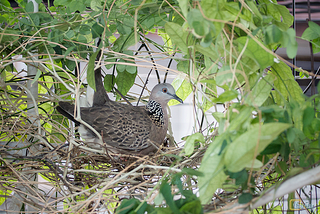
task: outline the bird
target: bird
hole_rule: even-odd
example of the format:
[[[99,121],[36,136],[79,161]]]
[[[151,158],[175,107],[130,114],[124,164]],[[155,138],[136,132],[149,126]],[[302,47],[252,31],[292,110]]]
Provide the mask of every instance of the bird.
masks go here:
[[[93,106],[99,106],[103,105],[107,102],[111,101],[107,94],[105,89],[104,88],[102,81],[101,74],[101,68],[99,68],[94,71],[95,76],[95,80],[96,88],[93,99]]]
[[[144,155],[153,154],[164,141],[167,133],[168,125],[167,104],[172,98],[182,103],[182,99],[177,96],[172,85],[168,83],[160,83],[153,88],[150,95],[148,103],[144,106],[134,106],[113,101],[103,95],[103,101],[98,102],[90,107],[80,107],[80,111],[81,119],[91,126],[101,135],[103,142],[89,129],[74,118],[74,112],[75,106],[68,102],[60,101],[57,110],[63,115],[74,122],[79,128],[80,137],[92,145],[104,145],[110,151],[114,153]]]

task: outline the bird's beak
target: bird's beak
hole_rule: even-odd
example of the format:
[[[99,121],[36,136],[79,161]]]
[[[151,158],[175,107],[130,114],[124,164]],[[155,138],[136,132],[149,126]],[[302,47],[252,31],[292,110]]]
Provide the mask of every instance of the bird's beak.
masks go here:
[[[172,99],[174,99],[180,102],[181,103],[183,103],[183,100],[176,95],[174,95],[176,94],[172,95]]]

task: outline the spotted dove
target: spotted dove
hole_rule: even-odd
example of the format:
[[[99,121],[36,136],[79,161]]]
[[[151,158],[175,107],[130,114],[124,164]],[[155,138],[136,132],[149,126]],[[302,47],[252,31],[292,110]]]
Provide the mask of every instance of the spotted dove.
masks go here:
[[[146,155],[157,150],[158,148],[163,142],[166,136],[168,125],[167,104],[171,99],[175,99],[182,103],[182,100],[176,95],[173,86],[167,83],[163,83],[155,86],[151,92],[150,98],[146,106],[133,106],[112,101],[108,98],[103,97],[103,101],[96,101],[96,104],[91,107],[80,107],[81,119],[93,127],[102,136],[103,142],[100,142],[99,138],[91,131],[74,119],[74,105],[67,102],[59,102],[57,109],[60,113],[67,117],[76,123],[76,125],[80,125],[79,130],[80,135],[86,142],[90,142],[96,145],[106,145],[109,151],[127,154],[133,153],[142,155]]]

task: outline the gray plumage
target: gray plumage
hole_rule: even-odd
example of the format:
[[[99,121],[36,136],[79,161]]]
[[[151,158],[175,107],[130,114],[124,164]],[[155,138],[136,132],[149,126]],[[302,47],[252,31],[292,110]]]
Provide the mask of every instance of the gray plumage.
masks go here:
[[[163,142],[166,136],[168,125],[167,104],[170,99],[175,99],[182,103],[182,100],[176,96],[174,88],[169,83],[163,83],[155,86],[152,90],[148,104],[145,106],[133,106],[119,103],[105,98],[104,104],[100,103],[91,107],[80,107],[81,119],[93,127],[102,136],[103,142],[99,142],[99,140],[93,132],[77,121],[75,122],[80,126],[79,131],[82,138],[88,143],[99,145],[99,143],[103,145],[107,144],[108,149],[114,152],[125,153],[129,154],[133,152],[145,155],[156,150]],[[74,121],[74,105],[67,102],[60,102],[57,110],[65,116]]]
[[[94,70],[95,74],[95,80],[96,88],[93,99],[93,106],[101,106],[105,104],[106,102],[110,101],[110,100],[104,88],[101,77],[101,68]]]

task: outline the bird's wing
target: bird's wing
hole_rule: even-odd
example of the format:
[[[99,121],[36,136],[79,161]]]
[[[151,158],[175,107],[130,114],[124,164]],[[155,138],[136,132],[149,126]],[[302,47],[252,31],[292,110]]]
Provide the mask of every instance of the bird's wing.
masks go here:
[[[105,143],[111,146],[122,149],[139,151],[146,148],[150,146],[150,133],[152,125],[152,122],[149,117],[147,112],[144,107],[139,107],[122,104],[115,102],[108,102],[101,106],[86,108],[81,108],[81,118],[86,122],[92,126],[97,132],[101,134],[104,142]]]

